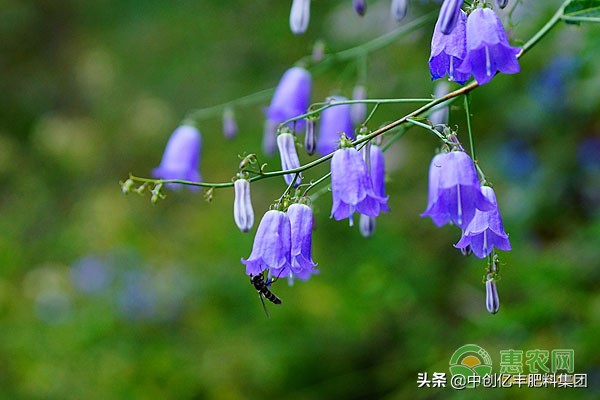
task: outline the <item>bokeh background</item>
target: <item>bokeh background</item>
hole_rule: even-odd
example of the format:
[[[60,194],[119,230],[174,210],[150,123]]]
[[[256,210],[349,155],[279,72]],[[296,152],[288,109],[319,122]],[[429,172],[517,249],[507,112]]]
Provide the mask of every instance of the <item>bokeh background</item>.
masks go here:
[[[472,94],[473,122],[480,164],[494,184],[514,251],[501,254],[500,313],[492,316],[485,311],[484,260],[463,257],[452,245],[461,237],[457,227],[436,228],[431,221],[419,217],[427,202],[427,167],[439,144],[432,134],[414,127],[388,150],[390,213],[378,218],[376,235],[365,240],[355,228],[329,219],[331,200],[326,194],[315,202],[314,258],[319,264],[320,274],[290,287],[282,280],[272,286],[284,304],[270,307],[271,319],[267,319],[239,260],[249,255],[254,233],[240,234],[232,219],[233,190],[216,191],[210,204],[198,192],[179,190],[153,206],[148,196],[122,195],[118,182],[132,173],[145,177],[159,163],[166,140],[189,111],[216,105],[275,86],[284,71],[310,52],[317,38],[325,41],[329,53],[351,48],[398,27],[389,17],[389,1],[370,1],[364,19],[354,14],[350,1],[313,1],[309,31],[301,37],[289,33],[289,2],[229,0],[100,0],[96,1],[2,0],[0,10],[0,398],[23,399],[346,399],[463,398],[469,394],[489,398],[565,398],[592,399],[600,397],[600,73],[600,29],[594,25],[560,25],[522,59],[522,74],[498,77]],[[417,373],[447,372],[449,358],[458,347],[473,342],[490,352],[497,372],[502,349],[574,349],[576,372],[588,374],[588,389],[506,389],[457,392],[451,389],[417,388]],[[429,97],[434,90],[426,64],[433,23],[367,56],[369,97]],[[235,109],[240,134],[230,142],[223,137],[219,112],[198,121],[203,137],[201,171],[209,182],[227,182],[235,175],[240,153],[259,152],[266,99]],[[502,14],[516,44],[528,39],[553,13],[560,1],[520,1],[511,16]],[[335,93],[349,96],[357,78],[357,59],[315,70],[313,102]],[[282,178],[253,184],[253,199],[257,220],[284,189]],[[403,116],[410,106],[384,106],[374,116],[370,128]],[[459,101],[451,109],[451,121],[467,144],[464,111]],[[434,2],[412,1],[405,23],[440,6]],[[271,170],[279,167],[277,157],[261,157]],[[306,174],[307,179],[319,177],[324,168]]]

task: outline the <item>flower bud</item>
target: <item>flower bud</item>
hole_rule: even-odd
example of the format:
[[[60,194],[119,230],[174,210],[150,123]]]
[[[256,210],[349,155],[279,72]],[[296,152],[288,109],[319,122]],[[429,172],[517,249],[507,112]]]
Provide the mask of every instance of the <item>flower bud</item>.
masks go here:
[[[325,43],[323,40],[319,39],[314,43],[311,55],[312,61],[316,63],[321,61],[324,59],[325,53]]]
[[[359,228],[360,232],[363,237],[367,238],[372,236],[375,230],[376,222],[376,217],[369,216],[362,214],[360,215],[359,224]]]
[[[499,309],[499,298],[496,285],[496,281],[494,279],[492,274],[488,274],[485,285],[486,285],[486,307],[488,311],[493,314],[497,313]]]
[[[291,31],[296,35],[305,33],[306,29],[307,29],[310,17],[310,0],[293,0],[291,9],[290,14],[289,22]]]
[[[461,7],[463,3],[463,0],[444,0],[439,12],[438,20],[440,31],[445,35],[450,34],[454,29],[459,19]]]
[[[353,0],[353,3],[354,9],[358,15],[363,16],[365,15],[366,11],[366,0]]]
[[[429,114],[429,119],[434,128],[443,130],[442,126],[448,123],[449,105],[438,105],[433,108],[433,111]],[[434,91],[434,98],[439,98],[445,96],[449,91],[450,87],[447,81],[442,80],[438,82],[435,86]]]
[[[367,112],[367,107],[366,103],[357,103],[351,105],[351,117],[354,124],[360,124],[365,120]],[[352,100],[366,100],[366,89],[364,85],[356,85],[353,90]]]
[[[392,0],[391,5],[391,14],[394,20],[398,22],[402,20],[406,15],[407,12],[408,0]]]
[[[232,108],[228,107],[224,110],[222,119],[223,129],[224,136],[228,139],[231,139],[237,135],[238,128]]]
[[[499,8],[503,9],[507,6],[508,2],[508,0],[496,0],[496,3]]]
[[[295,137],[290,133],[282,133],[277,138],[277,145],[279,150],[281,161],[283,171],[295,169],[300,167],[300,163],[295,144]],[[292,174],[285,174],[284,177],[286,184],[290,185],[297,173]],[[294,186],[298,186],[302,178],[301,174],[298,175],[294,182]]]
[[[130,192],[134,185],[134,181],[131,179],[127,179],[126,181],[121,184],[122,192],[122,193],[126,194]]]
[[[252,228],[254,221],[254,215],[250,193],[250,183],[245,179],[237,179],[234,183],[234,189],[235,193],[234,200],[234,219],[236,224],[241,231],[242,232],[247,232]]]
[[[315,153],[317,140],[316,133],[316,118],[308,118],[306,123],[305,142],[305,149],[308,155],[311,155]]]

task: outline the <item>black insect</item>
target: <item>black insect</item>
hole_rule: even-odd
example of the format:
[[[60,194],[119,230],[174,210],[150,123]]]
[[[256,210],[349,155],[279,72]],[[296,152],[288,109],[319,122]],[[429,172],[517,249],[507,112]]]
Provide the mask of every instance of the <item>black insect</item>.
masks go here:
[[[274,294],[270,289],[271,284],[275,281],[269,278],[265,281],[263,273],[252,276],[251,274],[250,282],[256,289],[266,314],[269,319],[270,315],[267,308],[263,298],[265,298],[271,302],[275,304],[281,304],[281,299]]]

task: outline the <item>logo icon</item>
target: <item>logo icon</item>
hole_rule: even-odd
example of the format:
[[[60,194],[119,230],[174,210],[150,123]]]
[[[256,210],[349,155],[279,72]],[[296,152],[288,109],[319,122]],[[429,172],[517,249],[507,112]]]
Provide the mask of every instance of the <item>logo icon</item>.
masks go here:
[[[465,387],[473,387],[477,381],[475,376],[482,378],[492,373],[492,361],[488,352],[480,346],[473,344],[467,344],[457,349],[453,354],[449,362],[449,370],[453,377],[458,375],[463,377],[464,381],[468,383]]]

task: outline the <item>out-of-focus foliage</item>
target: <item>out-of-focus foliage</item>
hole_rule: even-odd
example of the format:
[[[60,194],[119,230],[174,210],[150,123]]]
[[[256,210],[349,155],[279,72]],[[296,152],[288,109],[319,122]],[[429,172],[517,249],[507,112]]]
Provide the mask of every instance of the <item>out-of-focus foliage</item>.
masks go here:
[[[355,228],[329,220],[330,198],[324,195],[315,204],[314,258],[322,273],[288,288],[282,280],[272,286],[284,304],[270,307],[271,319],[267,320],[239,260],[250,253],[253,233],[240,234],[232,219],[233,189],[216,191],[211,204],[188,190],[173,192],[153,207],[146,197],[122,196],[117,182],[130,172],[146,176],[158,163],[169,135],[188,111],[216,104],[275,86],[281,74],[322,38],[332,52],[348,48],[394,28],[387,1],[371,1],[365,17],[356,16],[349,1],[313,1],[309,29],[303,37],[290,34],[288,23],[289,3],[282,1],[86,1],[4,0],[0,6],[0,282],[0,393],[2,398],[87,399],[132,398],[264,399],[383,398],[461,398],[465,394],[449,389],[417,389],[417,372],[448,372],[448,360],[457,347],[475,342],[491,353],[497,371],[500,349],[575,349],[575,372],[588,373],[588,389],[502,389],[477,391],[486,398],[598,398],[600,394],[600,75],[600,30],[596,25],[561,25],[522,59],[522,74],[498,77],[472,94],[473,123],[480,164],[493,183],[514,251],[501,255],[500,312],[493,316],[485,311],[484,261],[464,257],[452,246],[461,236],[455,227],[438,228],[419,216],[426,204],[427,169],[438,143],[431,134],[414,128],[388,150],[390,213],[377,219],[377,233],[366,241]],[[367,87],[370,97],[428,97],[433,91],[427,66],[432,25],[369,55]],[[236,172],[239,153],[260,151],[264,103],[235,109],[240,132],[232,142],[223,139],[219,115],[199,122],[203,137],[202,175],[209,182],[229,181]],[[559,1],[523,1],[510,16],[513,45],[529,38],[553,12]],[[315,75],[315,102],[331,94],[351,95],[357,66],[341,63]],[[284,190],[282,178],[253,184],[253,201],[258,218]],[[384,106],[374,117],[371,127],[403,116],[409,106]],[[464,113],[458,101],[452,108],[451,123],[467,143]],[[439,7],[436,2],[412,2],[407,20]],[[265,158],[270,169],[277,169],[278,159]]]

